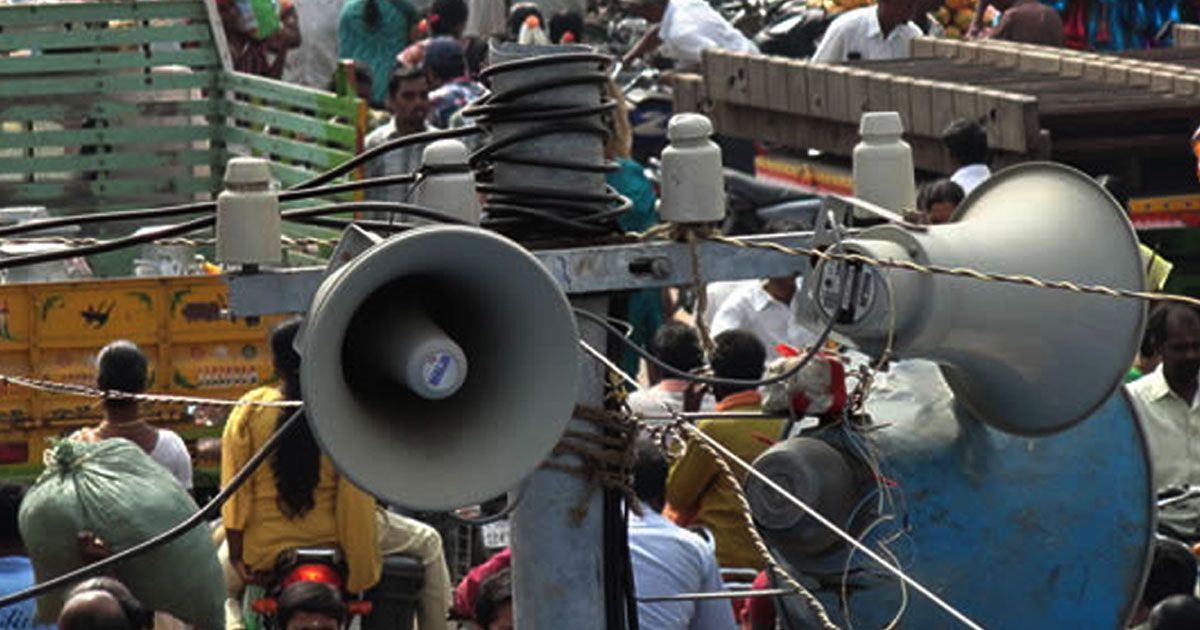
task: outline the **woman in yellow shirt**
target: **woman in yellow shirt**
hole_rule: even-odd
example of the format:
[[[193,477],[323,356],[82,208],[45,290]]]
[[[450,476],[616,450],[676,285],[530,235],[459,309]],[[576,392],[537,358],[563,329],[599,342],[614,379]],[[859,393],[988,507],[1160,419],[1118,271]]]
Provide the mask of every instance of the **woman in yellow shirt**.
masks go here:
[[[300,547],[340,547],[348,566],[347,590],[362,593],[380,580],[382,563],[378,542],[374,499],[337,473],[319,448],[305,418],[282,441],[267,465],[262,466],[223,506],[222,512],[231,563],[246,583],[255,583],[263,572],[271,570],[281,552]],[[222,448],[222,485],[226,484],[294,411],[246,404],[233,410],[224,429]],[[300,400],[299,356],[292,347],[300,322],[297,318],[279,325],[272,333],[271,342],[275,369],[283,387],[262,387],[245,394],[244,401],[275,401],[285,399]]]

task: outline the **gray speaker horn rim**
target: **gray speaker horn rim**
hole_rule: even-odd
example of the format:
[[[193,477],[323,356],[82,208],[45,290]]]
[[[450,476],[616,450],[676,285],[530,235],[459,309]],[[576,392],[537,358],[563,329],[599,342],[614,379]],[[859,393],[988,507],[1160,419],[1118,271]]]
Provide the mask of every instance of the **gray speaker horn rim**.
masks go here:
[[[556,445],[572,415],[580,373],[578,334],[569,302],[548,271],[532,255],[511,240],[482,229],[465,226],[431,226],[411,230],[372,247],[326,278],[316,293],[307,318],[301,368],[303,396],[314,436],[340,473],[366,491],[393,505],[429,511],[442,511],[487,500],[508,491],[538,467]],[[450,282],[416,299],[435,300],[471,321],[472,333],[487,347],[483,361],[474,361],[463,390],[447,401],[413,404],[417,407],[382,411],[379,404],[368,405],[354,394],[343,369],[343,345],[359,308],[377,291],[404,277],[435,276]],[[496,385],[474,368],[490,360]],[[470,417],[440,409],[471,409]],[[472,376],[484,379],[472,385]]]

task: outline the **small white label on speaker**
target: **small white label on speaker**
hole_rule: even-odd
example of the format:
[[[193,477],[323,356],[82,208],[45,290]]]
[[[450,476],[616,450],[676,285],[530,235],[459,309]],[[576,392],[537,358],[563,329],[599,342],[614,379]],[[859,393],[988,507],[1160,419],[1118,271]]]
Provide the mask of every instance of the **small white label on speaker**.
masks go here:
[[[458,381],[458,367],[454,358],[451,354],[443,352],[436,352],[427,357],[422,368],[422,372],[425,383],[434,390],[443,390],[455,386]]]

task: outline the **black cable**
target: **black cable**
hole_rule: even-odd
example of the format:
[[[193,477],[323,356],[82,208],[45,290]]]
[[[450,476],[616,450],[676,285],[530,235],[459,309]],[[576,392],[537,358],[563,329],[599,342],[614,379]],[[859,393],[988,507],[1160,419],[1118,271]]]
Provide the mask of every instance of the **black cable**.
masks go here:
[[[0,237],[16,235],[61,227],[150,218],[169,217],[215,211],[216,203],[212,201],[166,207],[95,213],[34,220],[12,226],[0,227]]]
[[[316,188],[352,171],[356,168],[380,155],[411,145],[432,142],[437,140],[463,137],[480,133],[482,130],[475,126],[466,126],[461,128],[423,132],[395,138],[381,144],[356,155],[349,160],[293,187],[289,190],[306,190]]]
[[[350,219],[323,217],[309,217],[290,220],[292,223],[327,228],[340,231],[353,225],[371,231],[393,234],[421,226],[417,224],[404,222],[391,222],[379,220]]]
[[[31,254],[0,259],[0,270],[30,265],[104,253],[193,232],[213,226],[216,221],[215,215],[193,219],[177,225],[171,226],[137,235],[132,235],[98,243],[59,251]]]
[[[284,424],[280,426],[262,447],[213,499],[190,517],[168,530],[152,538],[102,560],[72,571],[13,594],[0,597],[0,608],[24,601],[97,575],[122,562],[174,541],[216,513],[274,451],[286,433],[295,427],[301,417],[303,408],[295,411]]]
[[[281,216],[286,221],[334,227],[346,227],[354,222],[367,227],[393,230],[417,227],[412,224],[397,224],[387,225],[382,222],[323,219],[323,215],[356,211],[371,211],[410,215],[438,222],[465,225],[470,223],[456,217],[420,205],[398,202],[357,201],[336,203],[282,211]],[[209,215],[171,226],[167,226],[140,234],[123,237],[88,245],[56,251],[17,256],[0,260],[0,270],[99,254],[186,234],[215,226],[217,216]]]
[[[350,181],[346,183],[283,191],[278,196],[280,202],[285,202],[327,195],[393,185],[403,185],[416,183],[418,177],[417,173],[398,174]]]
[[[427,207],[409,203],[398,202],[368,201],[337,202],[335,203],[283,211],[281,215],[284,220],[293,221],[344,212],[363,211],[386,212],[396,214],[406,214],[434,221],[459,225],[470,225],[467,221]]]

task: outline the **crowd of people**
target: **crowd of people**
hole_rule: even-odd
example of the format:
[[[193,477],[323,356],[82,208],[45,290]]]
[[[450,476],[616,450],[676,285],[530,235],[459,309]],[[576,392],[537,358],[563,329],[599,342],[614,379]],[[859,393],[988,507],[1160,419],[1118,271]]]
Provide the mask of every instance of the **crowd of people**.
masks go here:
[[[415,617],[421,630],[439,630],[458,620],[484,630],[513,628],[512,552],[506,548],[475,568],[453,588],[441,537],[435,528],[380,502],[338,473],[302,418],[268,462],[226,502],[213,531],[228,590],[226,628],[240,628],[268,613],[280,629],[345,629],[352,614],[341,591],[321,582],[299,581],[280,589],[274,611],[256,610],[252,603],[267,595],[278,558],[291,549],[316,546],[337,547],[345,560],[345,591],[362,594],[381,582],[385,557],[398,554],[416,557],[424,571]],[[373,108],[385,111],[365,139],[367,150],[401,136],[464,125],[463,109],[487,93],[481,79],[489,39],[564,44],[588,43],[584,15],[567,10],[544,14],[537,4],[495,0],[435,0],[422,12],[407,0],[263,0],[275,17],[264,20],[259,1],[218,0],[217,7],[236,69],[320,89],[331,89],[339,60],[353,61],[353,87]],[[717,379],[759,380],[771,360],[812,346],[818,337],[792,315],[802,277],[790,275],[734,282],[713,282],[703,287],[705,310],[687,313],[675,292],[644,290],[621,297],[616,315],[634,324],[631,336],[658,360],[644,365],[631,353],[621,363],[634,375],[644,367],[647,387],[625,401],[631,412],[763,412],[760,389],[730,385],[699,386],[680,375],[708,369]],[[633,579],[641,596],[725,591],[722,569],[747,571],[764,584],[766,564],[750,538],[735,488],[725,482],[718,462],[703,449],[689,449],[669,464],[659,446],[643,438],[637,445],[628,536]],[[1154,307],[1129,387],[1151,447],[1155,488],[1200,484],[1200,471],[1191,438],[1200,426],[1197,376],[1200,372],[1200,311],[1173,303]],[[1163,512],[1150,579],[1132,623],[1156,630],[1197,626],[1196,557],[1182,541],[1200,541],[1200,502],[1183,502]],[[706,0],[624,0],[625,9],[654,25],[623,57],[627,64],[656,51],[685,68],[696,66],[706,48],[757,52],[755,44],[725,20]],[[224,424],[220,482],[227,485],[292,414],[290,410],[255,404],[300,399],[300,358],[293,346],[302,321],[294,319],[277,327],[269,339],[277,383],[248,392]],[[880,0],[834,19],[811,60],[819,64],[907,57],[910,39],[930,30],[930,15],[940,0]],[[956,120],[942,134],[953,174],[922,185],[917,200],[918,220],[931,225],[953,222],[956,209],[991,176],[987,129],[979,120]],[[169,627],[170,620],[139,603],[137,594],[112,577],[98,577],[71,587],[56,621],[63,630]],[[83,443],[123,438],[138,446],[186,490],[194,486],[191,460],[181,436],[142,421],[136,400],[112,397],[103,401],[104,421],[68,436]],[[767,628],[761,602],[713,600],[638,603],[641,626],[649,630]],[[1062,46],[1063,27],[1055,11],[1035,0],[979,0],[971,36]],[[616,165],[607,181],[633,203],[619,224],[624,231],[641,231],[657,223],[655,191],[639,164],[630,159],[631,128],[618,91],[605,156]],[[0,484],[0,592],[11,593],[34,584],[18,523],[23,488]],[[696,421],[696,428],[748,462],[784,437],[784,418],[713,418]],[[97,388],[134,394],[147,391],[149,362],[136,344],[115,340],[97,355]],[[416,172],[421,164],[421,144],[386,153],[366,165],[370,177]],[[38,628],[33,600],[0,609],[0,628]],[[97,532],[80,531],[76,541],[82,562],[107,557],[112,551]],[[1148,285],[1162,289],[1171,264],[1143,246]],[[407,200],[408,185],[367,189],[368,199]],[[1128,204],[1118,179],[1107,175],[1099,180],[1120,203]],[[763,231],[787,231],[790,226],[772,222]]]

